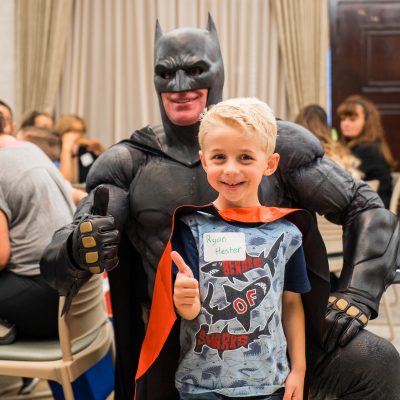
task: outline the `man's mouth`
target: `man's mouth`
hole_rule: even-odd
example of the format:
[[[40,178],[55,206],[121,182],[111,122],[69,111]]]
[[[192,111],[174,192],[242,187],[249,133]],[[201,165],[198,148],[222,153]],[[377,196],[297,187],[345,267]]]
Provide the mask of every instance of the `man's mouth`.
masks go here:
[[[170,97],[170,101],[174,102],[175,103],[182,104],[187,103],[198,100],[200,96],[196,93],[192,92],[181,92],[181,93],[173,95]]]
[[[196,100],[198,97],[194,98],[186,99],[178,99],[172,100],[173,102],[178,103],[186,103]]]

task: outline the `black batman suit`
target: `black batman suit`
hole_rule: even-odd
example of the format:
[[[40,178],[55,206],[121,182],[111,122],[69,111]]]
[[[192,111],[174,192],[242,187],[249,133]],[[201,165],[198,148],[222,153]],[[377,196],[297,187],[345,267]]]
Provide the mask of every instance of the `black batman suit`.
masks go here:
[[[169,120],[160,99],[162,125],[135,131],[130,138],[111,147],[96,160],[87,179],[88,196],[79,206],[72,223],[56,232],[41,261],[41,271],[50,284],[70,300],[92,273],[106,268],[109,272],[117,350],[115,399],[133,399],[134,379],[140,347],[144,335],[143,308],[152,294],[156,267],[170,233],[171,214],[176,207],[185,204],[202,205],[214,200],[216,195],[209,186],[199,161],[197,139],[198,123],[188,126],[176,126]],[[335,292],[326,309],[325,319],[312,341],[327,352],[319,353],[318,364],[309,382],[313,399],[400,399],[400,357],[391,344],[361,329],[369,318],[377,316],[380,299],[385,288],[392,283],[399,260],[399,226],[397,218],[384,208],[377,194],[361,181],[354,181],[349,174],[324,156],[319,141],[306,130],[290,122],[278,121],[277,151],[281,158],[277,172],[262,182],[260,189],[261,204],[302,208],[325,215],[332,221],[344,226],[344,267]],[[208,88],[207,106],[214,104],[222,98],[223,66],[215,26],[210,18],[207,29],[179,29],[163,34],[157,24],[155,50],[155,86],[158,93]],[[88,263],[85,257],[87,250],[82,244],[81,224],[90,221],[99,259],[95,265]],[[154,388],[148,393],[148,398],[169,399]],[[100,186],[109,190],[107,217],[104,212],[107,202],[102,190],[95,191]],[[318,273],[325,281],[329,272],[324,265]],[[311,301],[320,302],[324,309],[327,300],[315,298]]]

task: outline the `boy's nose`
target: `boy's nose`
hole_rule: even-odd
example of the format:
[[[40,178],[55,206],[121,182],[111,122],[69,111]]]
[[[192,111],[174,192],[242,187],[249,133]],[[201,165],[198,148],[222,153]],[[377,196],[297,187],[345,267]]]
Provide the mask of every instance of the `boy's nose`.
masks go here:
[[[230,161],[226,163],[225,168],[225,174],[229,175],[236,174],[240,171],[239,170],[237,163],[234,161]]]

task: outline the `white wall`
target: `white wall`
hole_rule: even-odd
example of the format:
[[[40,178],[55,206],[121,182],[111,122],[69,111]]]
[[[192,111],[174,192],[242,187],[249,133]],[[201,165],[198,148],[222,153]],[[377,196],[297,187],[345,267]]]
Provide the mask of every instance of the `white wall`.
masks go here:
[[[15,95],[15,83],[16,71],[15,48],[15,20],[14,16],[15,10],[15,0],[0,0],[0,52],[1,56],[0,67],[0,99],[9,104],[14,111],[15,109],[16,102]]]

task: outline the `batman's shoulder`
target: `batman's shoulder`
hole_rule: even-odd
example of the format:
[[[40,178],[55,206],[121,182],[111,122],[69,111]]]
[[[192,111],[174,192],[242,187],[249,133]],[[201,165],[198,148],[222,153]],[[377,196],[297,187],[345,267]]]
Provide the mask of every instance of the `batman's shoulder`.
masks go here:
[[[162,125],[150,126],[152,125],[148,125],[138,130],[135,130],[131,135],[129,139],[122,140],[120,143],[130,147],[132,147],[142,151],[147,152],[159,154],[164,154],[161,145],[158,139],[159,135],[156,133],[162,133],[163,129]]]

